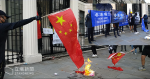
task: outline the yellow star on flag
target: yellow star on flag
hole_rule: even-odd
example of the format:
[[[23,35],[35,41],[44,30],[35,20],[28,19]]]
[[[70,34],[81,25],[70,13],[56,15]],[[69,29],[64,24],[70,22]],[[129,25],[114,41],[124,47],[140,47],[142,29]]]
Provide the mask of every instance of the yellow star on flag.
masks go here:
[[[59,20],[55,23],[60,23],[62,27],[64,21],[65,22],[66,22],[63,18],[63,16],[60,17],[56,16],[58,19]]]
[[[69,29],[70,32],[72,32],[72,29]]]
[[[63,33],[66,35],[67,35],[67,32]]]
[[[121,56],[121,53],[118,53],[117,56]]]
[[[69,25],[72,27],[72,24]]]
[[[59,31],[60,35],[62,32],[63,31]]]
[[[39,23],[40,25],[40,21],[39,19]]]

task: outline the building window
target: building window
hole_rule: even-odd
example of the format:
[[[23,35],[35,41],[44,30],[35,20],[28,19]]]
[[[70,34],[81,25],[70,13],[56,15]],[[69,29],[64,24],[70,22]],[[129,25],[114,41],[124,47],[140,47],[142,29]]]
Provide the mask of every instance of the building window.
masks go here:
[[[127,4],[122,3],[118,3],[117,5],[116,3],[116,10],[123,11],[127,14]]]
[[[150,5],[148,5],[148,15],[150,18]]]

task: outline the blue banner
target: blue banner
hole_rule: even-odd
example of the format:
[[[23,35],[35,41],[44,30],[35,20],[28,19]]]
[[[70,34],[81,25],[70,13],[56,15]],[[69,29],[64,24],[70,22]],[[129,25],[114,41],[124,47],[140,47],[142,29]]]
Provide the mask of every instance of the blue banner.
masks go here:
[[[93,27],[106,24],[110,24],[111,22],[111,16],[110,11],[99,11],[91,10],[92,26],[93,26]]]
[[[128,21],[128,15],[126,15],[126,21],[124,22],[119,22],[119,26],[124,26],[129,24]]]
[[[141,23],[142,29],[144,32],[149,32],[149,30],[145,29],[145,26],[143,18],[142,21],[142,25]]]
[[[126,13],[122,11],[112,10],[112,14],[111,21],[113,23],[125,22],[126,20]]]

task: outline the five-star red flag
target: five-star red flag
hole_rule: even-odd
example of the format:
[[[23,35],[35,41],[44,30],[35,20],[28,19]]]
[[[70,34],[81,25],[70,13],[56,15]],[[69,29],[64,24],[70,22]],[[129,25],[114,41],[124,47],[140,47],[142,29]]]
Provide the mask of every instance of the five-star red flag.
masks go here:
[[[70,8],[64,11],[53,14],[48,16],[49,19],[56,32],[61,40],[67,51],[72,60],[75,64],[77,67],[78,68],[82,67],[82,66],[84,63],[84,59],[83,57],[81,48],[79,43],[77,39],[77,23],[74,15],[71,9]]]
[[[39,19],[37,22],[37,30],[38,36],[37,34],[38,38],[38,39],[42,38],[41,31],[40,26],[41,28],[41,23]],[[37,11],[37,16],[39,16],[38,13]]]
[[[112,61],[112,62],[114,65],[126,54],[122,52],[117,52],[119,53],[114,53],[109,56],[108,59],[110,59],[111,57]]]

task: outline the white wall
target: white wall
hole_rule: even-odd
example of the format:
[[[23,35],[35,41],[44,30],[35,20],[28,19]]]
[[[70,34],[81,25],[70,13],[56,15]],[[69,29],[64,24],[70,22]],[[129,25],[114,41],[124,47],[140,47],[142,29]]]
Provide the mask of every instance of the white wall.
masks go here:
[[[6,12],[5,0],[0,0],[0,10],[4,10],[2,11]]]

